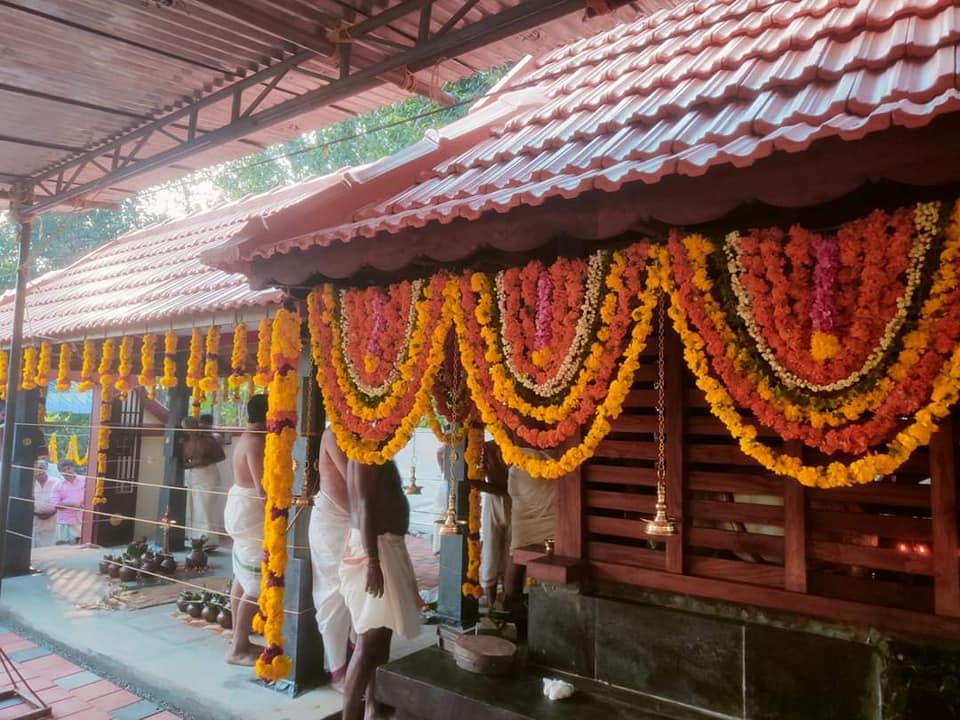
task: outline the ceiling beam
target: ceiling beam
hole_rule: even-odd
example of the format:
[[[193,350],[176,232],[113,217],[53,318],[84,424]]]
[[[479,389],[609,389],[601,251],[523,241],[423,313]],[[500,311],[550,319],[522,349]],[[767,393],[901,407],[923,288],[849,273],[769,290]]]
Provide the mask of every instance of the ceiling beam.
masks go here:
[[[41,99],[56,103],[69,105],[102,113],[122,116],[141,121],[147,121],[149,117],[138,113],[110,107],[49,93],[42,92],[8,84],[0,83],[0,91]]]
[[[67,152],[78,153],[83,152],[84,148],[77,146],[73,146],[62,144],[5,135],[0,135],[0,142],[4,142],[21,145],[62,151]]]

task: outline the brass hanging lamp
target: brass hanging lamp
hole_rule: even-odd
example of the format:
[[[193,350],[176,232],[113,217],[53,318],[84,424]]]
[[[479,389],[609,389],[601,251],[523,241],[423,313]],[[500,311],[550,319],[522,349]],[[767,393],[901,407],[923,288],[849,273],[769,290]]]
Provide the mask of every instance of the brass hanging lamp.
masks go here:
[[[657,446],[656,469],[656,480],[657,498],[655,508],[655,517],[645,523],[645,533],[652,536],[668,536],[677,534],[678,525],[677,521],[669,517],[666,499],[666,487],[665,412],[665,362],[664,358],[665,312],[666,296],[661,292],[657,308],[657,338],[658,342],[657,355],[657,392],[656,413],[657,419],[656,440]]]

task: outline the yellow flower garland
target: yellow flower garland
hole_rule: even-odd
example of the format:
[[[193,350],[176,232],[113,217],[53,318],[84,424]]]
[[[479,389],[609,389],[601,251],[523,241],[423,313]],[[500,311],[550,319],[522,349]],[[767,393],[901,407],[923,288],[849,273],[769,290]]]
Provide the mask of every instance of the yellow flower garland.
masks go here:
[[[930,402],[915,414],[912,423],[897,434],[882,452],[869,453],[850,463],[833,462],[826,466],[806,466],[799,458],[774,451],[757,440],[757,428],[742,419],[733,401],[722,384],[712,377],[703,339],[689,324],[670,274],[666,269],[663,273],[663,283],[671,298],[669,314],[683,343],[685,360],[696,380],[696,384],[704,393],[712,413],[724,424],[743,452],[774,473],[794,478],[806,486],[829,488],[871,482],[878,476],[891,474],[908,459],[913,450],[928,443],[936,429],[936,422],[947,416],[960,395],[960,346],[956,349],[933,383]]]
[[[176,359],[178,342],[178,337],[175,331],[171,330],[165,333],[164,342],[163,373],[159,381],[160,386],[166,389],[174,388],[178,386],[177,369]]]
[[[58,361],[58,370],[55,388],[58,392],[65,392],[70,390],[71,386],[70,372],[72,352],[72,346],[68,343],[64,343],[59,346]]]
[[[428,358],[425,371],[420,378],[412,378],[412,366],[406,370],[408,375],[402,376],[401,382],[419,382],[411,411],[401,420],[395,433],[382,447],[359,439],[344,425],[333,402],[325,403],[331,427],[337,439],[338,445],[349,459],[366,464],[384,464],[406,445],[421,419],[426,415],[430,405],[430,392],[435,378],[443,359],[445,339],[451,323],[451,305],[458,302],[452,297],[457,288],[456,278],[447,278],[443,292],[445,301],[441,309],[440,319],[429,336],[426,324],[418,321],[410,340],[411,346],[428,348]],[[338,343],[334,342],[334,348],[321,347],[316,329],[322,320],[323,291],[314,290],[308,298],[309,322],[311,333],[311,350],[314,363],[318,367],[317,380],[325,398],[331,396],[331,388],[327,385],[326,374],[322,371],[323,363],[332,361],[324,354],[330,351],[338,379],[344,377],[345,368],[338,364]],[[428,297],[423,297],[424,305],[418,308],[426,317]]]
[[[141,370],[137,377],[137,382],[146,389],[147,398],[151,399],[155,398],[157,380],[156,375],[156,335],[152,333],[147,333],[142,336],[140,356],[141,356]]]
[[[97,353],[96,344],[91,340],[85,340],[83,346],[81,376],[80,381],[77,388],[79,392],[86,392],[92,389],[96,383],[94,375],[94,367],[97,362]]]
[[[270,346],[271,340],[271,324],[269,318],[265,317],[261,319],[258,328],[258,342],[256,362],[257,364],[255,373],[253,379],[254,384],[259,387],[266,388],[270,381],[271,350]]]
[[[114,366],[114,362],[116,358],[116,347],[114,338],[109,338],[103,341],[98,372],[101,386],[112,386],[116,380],[116,374]]]
[[[23,362],[21,378],[21,389],[26,390],[31,390],[36,388],[37,363],[37,349],[34,347],[25,347],[23,354]]]
[[[36,384],[41,390],[46,391],[50,381],[52,365],[52,347],[49,342],[45,341],[41,343],[39,355],[37,362],[37,371],[35,380]]]
[[[250,381],[250,376],[247,371],[248,357],[248,342],[246,325],[242,322],[238,322],[234,328],[231,358],[231,373],[228,378],[228,387],[233,393],[235,398],[239,398],[240,389]]]
[[[264,558],[261,581],[260,612],[255,620],[255,627],[263,633],[266,646],[256,663],[256,674],[262,679],[273,683],[289,674],[292,660],[283,653],[283,614],[284,576],[287,560],[288,515],[292,500],[294,473],[293,447],[297,436],[296,425],[299,376],[297,369],[302,349],[300,334],[301,319],[297,312],[281,308],[273,321],[271,344],[271,363],[272,377],[268,392],[267,434],[265,441],[263,487],[266,498],[264,513]]]
[[[92,501],[93,506],[104,504],[108,501],[104,495],[105,476],[107,469],[108,452],[110,445],[110,429],[109,424],[112,413],[112,396],[113,386],[106,382],[100,385],[100,400],[97,457],[97,473]],[[106,348],[103,355],[107,356]]]
[[[131,336],[126,336],[120,341],[119,352],[119,361],[115,389],[123,395],[127,394],[134,388],[133,379],[133,370],[134,338]]]
[[[851,393],[834,410],[823,410],[790,401],[774,389],[767,380],[752,370],[749,359],[745,353],[736,351],[738,340],[726,320],[725,314],[713,294],[713,285],[707,274],[706,259],[715,249],[713,242],[701,235],[686,236],[682,241],[693,271],[693,286],[702,294],[704,310],[725,346],[732,349],[732,359],[739,373],[751,378],[757,395],[775,408],[789,421],[805,421],[813,427],[839,427],[854,421],[878,407],[910,372],[921,356],[920,350],[928,346],[932,338],[932,329],[948,296],[953,292],[958,281],[957,262],[960,257],[960,203],[956,204],[951,222],[944,233],[946,238],[928,296],[921,306],[917,327],[904,337],[904,344],[897,357],[882,378],[870,388],[860,393]]]
[[[55,465],[59,464],[59,452],[56,431],[50,434],[48,441],[48,461]]]
[[[206,338],[205,349],[204,374],[199,381],[200,388],[204,391],[209,393],[216,392],[219,388],[219,356],[220,334],[219,329],[215,326],[211,326],[208,330]]]
[[[71,434],[68,441],[67,447],[64,454],[65,459],[75,462],[78,468],[82,467],[79,454],[79,440],[77,434]]]
[[[461,589],[464,596],[479,599],[484,593],[479,581],[479,574],[481,559],[480,523],[481,505],[481,495],[479,490],[471,485],[468,500],[468,534],[467,538],[468,558],[466,576]],[[471,421],[470,428],[467,434],[467,442],[465,450],[466,476],[468,480],[481,480],[483,476],[483,450],[484,436],[482,427]]]
[[[4,400],[6,399],[7,385],[7,379],[9,359],[8,351],[2,350],[0,353],[0,399]]]
[[[452,287],[454,324],[458,334],[461,355],[472,397],[488,430],[501,450],[506,463],[520,468],[532,476],[547,479],[554,479],[569,473],[593,455],[602,439],[610,432],[610,421],[619,416],[639,365],[639,356],[645,346],[652,327],[652,315],[658,299],[659,275],[657,265],[662,262],[660,249],[652,246],[650,250],[651,265],[648,269],[645,287],[640,296],[640,306],[633,312],[636,322],[631,332],[630,340],[622,355],[621,364],[604,400],[598,407],[589,428],[578,445],[569,448],[557,459],[540,459],[528,454],[515,444],[486,397],[479,380],[477,365],[467,340],[462,306],[457,297],[458,288]]]
[[[192,390],[190,413],[191,417],[199,417],[202,403],[203,393],[200,382],[202,377],[203,337],[199,328],[193,327],[191,335],[187,367],[186,386]]]

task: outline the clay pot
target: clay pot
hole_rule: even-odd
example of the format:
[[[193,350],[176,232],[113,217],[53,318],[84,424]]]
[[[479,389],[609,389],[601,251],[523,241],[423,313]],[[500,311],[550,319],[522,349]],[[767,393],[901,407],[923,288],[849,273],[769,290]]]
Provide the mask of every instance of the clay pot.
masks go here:
[[[217,622],[217,618],[220,608],[212,604],[205,604],[202,609],[201,614],[202,619],[211,624]]]
[[[182,613],[187,613],[188,600],[182,595],[176,600],[176,606],[178,610]]]
[[[203,548],[207,538],[200,538],[191,541],[191,552],[187,558],[186,562],[187,568],[202,569],[206,567],[208,559],[206,554]]]
[[[222,607],[217,616],[216,621],[222,628],[228,630],[232,629],[232,613],[230,609],[226,607]]]
[[[160,569],[161,561],[156,557],[151,556],[147,559],[141,561],[141,567],[145,572],[153,574],[158,573]]]
[[[108,564],[107,572],[110,577],[116,580],[119,576],[121,567],[118,562],[115,561]]]
[[[170,555],[164,557],[160,563],[159,569],[163,573],[173,575],[177,568],[177,561]]]
[[[110,562],[107,559],[103,559],[99,562],[98,569],[99,574],[104,575],[108,575],[109,566]]]
[[[123,565],[119,570],[119,578],[121,581],[128,582],[136,580],[137,576],[137,570],[129,565]]]
[[[189,602],[186,607],[187,614],[194,618],[198,619],[202,616],[203,607],[200,603],[194,602]]]

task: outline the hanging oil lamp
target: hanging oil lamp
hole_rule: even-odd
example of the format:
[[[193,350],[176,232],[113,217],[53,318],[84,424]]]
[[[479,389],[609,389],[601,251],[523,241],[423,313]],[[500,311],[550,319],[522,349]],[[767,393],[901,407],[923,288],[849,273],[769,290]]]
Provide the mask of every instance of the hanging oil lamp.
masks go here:
[[[657,497],[655,507],[655,516],[645,523],[645,533],[652,536],[668,536],[677,534],[677,522],[669,517],[666,499],[666,478],[665,469],[666,461],[665,438],[665,378],[664,339],[665,327],[664,314],[665,296],[661,294],[658,304],[658,343],[657,366],[657,403],[656,408],[657,424],[656,437],[657,447],[656,470],[656,483]]]

